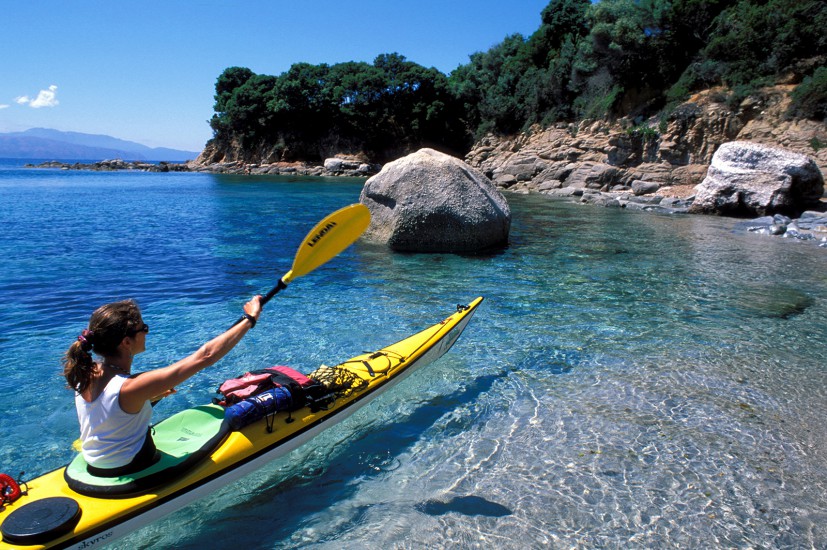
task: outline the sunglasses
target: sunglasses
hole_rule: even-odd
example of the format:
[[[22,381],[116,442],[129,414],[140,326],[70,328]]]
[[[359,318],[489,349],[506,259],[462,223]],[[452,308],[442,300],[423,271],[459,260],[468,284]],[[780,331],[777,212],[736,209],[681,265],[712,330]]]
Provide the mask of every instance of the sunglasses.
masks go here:
[[[144,324],[130,333],[133,335],[135,335],[140,332],[149,333],[150,328],[146,323],[142,323]]]

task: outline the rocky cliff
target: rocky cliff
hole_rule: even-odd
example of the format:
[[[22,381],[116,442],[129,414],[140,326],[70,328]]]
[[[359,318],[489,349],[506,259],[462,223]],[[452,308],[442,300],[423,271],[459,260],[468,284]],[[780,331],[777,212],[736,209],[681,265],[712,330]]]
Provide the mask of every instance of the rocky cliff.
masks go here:
[[[709,90],[695,96],[674,110],[667,120],[653,119],[636,125],[626,118],[616,122],[596,121],[557,125],[546,129],[536,128],[527,133],[511,137],[487,137],[476,144],[466,157],[468,163],[486,173],[500,188],[521,192],[552,192],[560,187],[604,190],[629,190],[639,194],[656,192],[681,196],[690,195],[693,187],[702,181],[715,151],[723,143],[735,140],[745,140],[787,149],[812,157],[822,172],[827,174],[827,128],[823,122],[785,119],[792,85],[778,85],[744,100],[735,112],[724,103],[725,96],[722,90]]]

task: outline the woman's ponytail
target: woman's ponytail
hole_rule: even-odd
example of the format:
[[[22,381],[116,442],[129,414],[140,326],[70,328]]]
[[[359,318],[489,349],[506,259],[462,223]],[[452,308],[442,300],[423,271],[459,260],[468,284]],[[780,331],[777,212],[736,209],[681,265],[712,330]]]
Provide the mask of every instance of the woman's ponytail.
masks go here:
[[[81,393],[87,389],[91,383],[95,365],[90,352],[92,348],[91,336],[85,335],[93,331],[84,330],[82,334],[78,337],[77,341],[72,344],[63,357],[64,373],[68,386],[79,393]]]

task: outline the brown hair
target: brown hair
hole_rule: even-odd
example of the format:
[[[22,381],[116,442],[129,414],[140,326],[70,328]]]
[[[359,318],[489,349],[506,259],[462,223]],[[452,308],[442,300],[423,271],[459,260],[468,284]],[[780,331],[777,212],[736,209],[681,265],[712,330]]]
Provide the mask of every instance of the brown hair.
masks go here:
[[[117,355],[119,346],[124,337],[136,332],[141,327],[141,313],[137,303],[132,300],[125,300],[104,305],[95,310],[91,316],[88,327],[67,350],[63,358],[64,374],[69,387],[80,393],[87,389],[91,382],[95,366],[91,352],[104,357]]]

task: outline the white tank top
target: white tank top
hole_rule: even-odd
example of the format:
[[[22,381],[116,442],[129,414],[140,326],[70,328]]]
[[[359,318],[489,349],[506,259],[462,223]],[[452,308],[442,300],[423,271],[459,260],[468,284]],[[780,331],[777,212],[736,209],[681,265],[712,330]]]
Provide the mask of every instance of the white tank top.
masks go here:
[[[99,396],[92,403],[85,401],[80,394],[76,394],[76,406],[80,427],[82,446],[82,453],[87,464],[100,468],[115,468],[124,466],[130,463],[140,450],[144,442],[152,413],[152,408],[149,402],[145,403],[141,410],[135,414],[124,412],[119,405],[119,394],[123,383],[127,380],[127,376],[117,375],[112,378]]]

